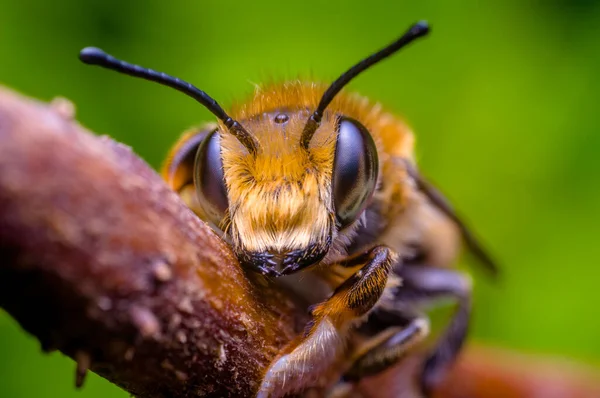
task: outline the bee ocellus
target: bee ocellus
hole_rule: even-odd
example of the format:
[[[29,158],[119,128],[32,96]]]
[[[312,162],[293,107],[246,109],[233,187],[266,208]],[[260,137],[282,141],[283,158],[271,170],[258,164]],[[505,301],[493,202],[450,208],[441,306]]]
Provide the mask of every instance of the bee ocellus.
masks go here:
[[[321,374],[340,361],[346,364],[338,386],[350,384],[393,367],[429,335],[429,320],[422,307],[450,296],[457,304],[450,322],[426,356],[420,374],[420,387],[426,395],[439,383],[459,352],[466,337],[471,310],[471,278],[452,268],[463,244],[494,274],[496,266],[440,193],[419,174],[414,159],[414,135],[404,122],[366,98],[344,92],[343,87],[360,73],[430,31],[423,21],[414,25],[396,41],[350,68],[329,86],[301,80],[258,87],[250,100],[233,106],[229,114],[202,90],[170,76],[121,61],[95,48],[86,48],[79,54],[83,61],[170,86],[196,99],[216,116],[219,121],[186,132],[172,149],[161,172],[170,186],[179,193],[188,206],[228,242],[245,270],[265,278],[280,281],[307,299],[312,319],[302,336],[288,345],[271,364],[257,390],[257,397],[279,397],[315,386]],[[355,335],[364,342],[357,346],[346,344]]]

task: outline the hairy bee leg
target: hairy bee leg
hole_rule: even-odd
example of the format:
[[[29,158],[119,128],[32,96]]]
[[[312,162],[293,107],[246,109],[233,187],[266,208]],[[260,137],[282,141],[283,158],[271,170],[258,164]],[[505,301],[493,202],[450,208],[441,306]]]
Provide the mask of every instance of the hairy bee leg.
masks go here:
[[[412,304],[429,303],[447,297],[457,300],[457,307],[450,323],[438,341],[437,345],[426,359],[423,368],[421,376],[421,388],[425,394],[429,394],[432,389],[441,382],[445,372],[455,359],[463,345],[468,331],[471,312],[471,289],[472,283],[469,276],[453,270],[437,268],[424,265],[407,265],[396,271],[403,279],[403,286],[399,288],[395,296],[397,301],[404,306]]]
[[[349,321],[366,314],[377,302],[385,289],[389,273],[397,257],[390,249],[384,246],[376,246],[370,250],[340,264],[346,267],[353,267],[359,262],[364,263],[362,267],[335,289],[331,297],[326,301],[311,308],[311,313],[317,323],[321,318],[329,317],[335,321],[336,326],[342,326]]]
[[[354,320],[366,314],[377,302],[385,289],[389,273],[396,259],[396,254],[386,247],[377,246],[355,259],[357,262],[360,258],[365,261],[363,266],[337,288],[329,299],[311,309],[312,319],[303,337],[288,354],[282,356],[270,366],[264,378],[256,398],[279,397],[306,388],[337,361],[345,348],[345,332]]]
[[[361,353],[355,358],[353,363],[349,370],[342,377],[342,382],[346,381],[355,382],[364,377],[370,376],[381,372],[396,364],[400,360],[410,351],[411,347],[421,342],[429,333],[429,319],[423,316],[418,316],[411,319],[405,324],[407,320],[403,315],[397,315],[397,325],[403,324],[403,327],[393,327],[373,337],[373,340],[382,340],[369,347],[368,351]],[[386,334],[385,338],[381,339],[381,334]],[[371,345],[369,341],[366,345]]]

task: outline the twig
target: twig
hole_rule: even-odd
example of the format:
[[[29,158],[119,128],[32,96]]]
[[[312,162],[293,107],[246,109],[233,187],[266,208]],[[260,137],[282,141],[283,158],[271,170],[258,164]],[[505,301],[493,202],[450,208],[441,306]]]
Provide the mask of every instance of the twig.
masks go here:
[[[29,332],[37,337],[45,350],[57,349],[77,360],[77,384],[81,384],[87,367],[134,395],[147,397],[230,396],[250,396],[256,388],[262,372],[284,344],[294,337],[303,321],[291,300],[284,294],[249,282],[226,245],[189,211],[158,175],[126,147],[107,138],[94,136],[70,119],[62,100],[52,106],[21,97],[5,89],[0,89],[0,304]]]

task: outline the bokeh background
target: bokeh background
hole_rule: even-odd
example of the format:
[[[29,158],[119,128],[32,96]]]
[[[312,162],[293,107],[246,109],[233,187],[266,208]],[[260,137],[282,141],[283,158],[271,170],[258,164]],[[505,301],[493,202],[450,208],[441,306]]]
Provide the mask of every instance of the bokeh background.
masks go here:
[[[350,88],[377,100],[405,118],[418,134],[418,156],[423,172],[436,182],[468,219],[499,260],[504,271],[496,284],[476,270],[476,309],[472,337],[474,341],[598,366],[600,362],[600,243],[600,109],[600,2],[592,0],[427,1],[244,1],[54,0],[2,0],[0,7],[0,82],[32,96],[48,100],[60,94],[76,103],[80,122],[92,129],[126,143],[156,168],[182,129],[212,118],[205,109],[176,91],[79,63],[76,55],[83,46],[96,45],[122,58],[171,73],[194,83],[226,105],[253,92],[253,84],[269,79],[305,77],[328,81],[362,57],[394,39],[416,20],[428,19],[433,27],[432,35],[356,79]],[[74,363],[58,354],[42,355],[37,342],[4,313],[0,312],[0,397],[126,397],[125,393],[92,374],[81,393],[73,387]]]

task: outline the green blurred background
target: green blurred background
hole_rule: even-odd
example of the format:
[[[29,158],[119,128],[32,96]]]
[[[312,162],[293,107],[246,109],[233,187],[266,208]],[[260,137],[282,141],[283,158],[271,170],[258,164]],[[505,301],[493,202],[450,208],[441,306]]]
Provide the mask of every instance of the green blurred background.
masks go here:
[[[252,92],[254,82],[303,76],[330,81],[354,62],[395,38],[416,20],[427,19],[433,27],[432,35],[353,81],[350,88],[379,101],[408,120],[418,135],[418,154],[422,170],[443,189],[488,244],[504,268],[500,283],[492,283],[476,270],[476,309],[472,338],[485,343],[600,365],[599,267],[600,183],[600,110],[600,1],[588,0],[520,1],[329,1],[224,1],[20,0],[3,0],[0,6],[0,82],[32,96],[48,100],[58,95],[74,100],[80,121],[91,129],[126,143],[156,167],[181,130],[212,117],[206,110],[179,92],[79,63],[77,53],[84,46],[95,45],[125,59],[171,73],[195,83],[225,105]],[[36,340],[23,332],[9,316],[0,312],[0,397],[126,397],[122,391],[92,374],[81,393],[73,388],[74,363],[58,354],[43,355]]]

